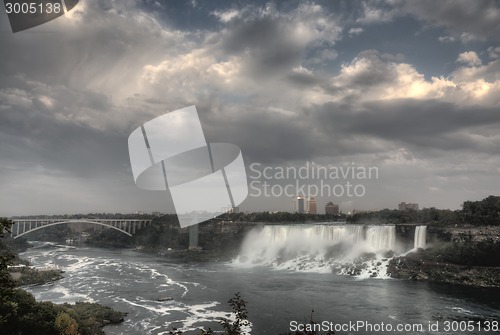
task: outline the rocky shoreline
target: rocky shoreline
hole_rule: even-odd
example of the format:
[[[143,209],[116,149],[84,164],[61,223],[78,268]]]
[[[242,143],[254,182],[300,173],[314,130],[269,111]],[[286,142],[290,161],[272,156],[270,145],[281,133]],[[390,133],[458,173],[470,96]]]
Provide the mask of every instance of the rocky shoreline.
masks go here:
[[[152,254],[170,259],[174,261],[185,262],[229,262],[236,258],[238,254],[238,249],[221,249],[217,250],[193,249],[149,248],[143,248],[139,247],[134,250],[148,254]]]
[[[17,285],[22,286],[42,285],[44,284],[53,282],[63,278],[62,274],[64,271],[55,268],[51,269],[38,269],[33,267],[27,266],[20,266],[22,267],[11,268],[9,271],[13,279]]]
[[[494,266],[483,266],[455,264],[448,262],[440,262],[432,259],[425,250],[420,249],[416,252],[409,253],[406,256],[396,257],[390,260],[387,271],[392,278],[409,280],[424,281],[485,288],[500,288],[500,267]]]

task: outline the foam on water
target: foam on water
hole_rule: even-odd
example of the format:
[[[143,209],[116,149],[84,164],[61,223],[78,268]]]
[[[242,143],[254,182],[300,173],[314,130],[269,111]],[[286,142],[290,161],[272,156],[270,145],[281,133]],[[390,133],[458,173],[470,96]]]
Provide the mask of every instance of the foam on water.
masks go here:
[[[390,258],[378,258],[371,261],[365,262],[359,274],[359,275],[354,276],[358,279],[378,278],[383,279],[390,279],[391,277],[387,272],[387,268],[389,264]]]
[[[200,329],[202,324],[216,322],[223,318],[229,319],[230,321],[234,321],[236,317],[233,313],[216,310],[212,309],[221,304],[214,301],[201,304],[190,305],[174,301],[160,302],[142,299],[138,299],[134,301],[122,298],[120,300],[132,306],[144,309],[150,312],[157,314],[158,316],[173,315],[177,316],[175,320],[171,321],[166,325],[167,327],[171,325],[183,331],[192,331]],[[149,333],[153,333],[160,329],[165,329],[165,327],[154,326],[150,319],[142,321],[140,325],[141,329]],[[251,324],[244,328],[244,332],[250,334],[251,332]],[[157,332],[157,334],[169,334],[168,330]]]
[[[166,287],[170,286],[175,285],[183,289],[182,297],[184,297],[189,291],[188,287],[182,282],[175,281],[170,278],[166,275],[159,272],[156,269],[150,268],[146,269],[142,269],[145,271],[149,271],[151,273],[151,277],[154,278],[161,278],[165,280],[165,284],[161,284],[162,287]]]
[[[79,301],[94,302],[96,301],[87,294],[78,293],[74,292],[67,288],[62,287],[51,284],[44,287],[49,288],[47,291],[46,289],[34,294],[37,300],[49,300],[55,303],[61,304],[62,303],[74,303]]]
[[[216,322],[223,317],[233,320],[235,316],[229,312],[220,310],[225,304],[221,305],[220,301],[208,301],[192,303],[188,303],[183,299],[189,297],[188,301],[193,300],[192,296],[188,297],[192,289],[201,290],[207,289],[201,283],[174,279],[172,273],[182,273],[180,269],[172,267],[163,267],[157,263],[139,262],[135,258],[131,261],[125,257],[103,256],[91,248],[75,249],[64,249],[54,246],[46,245],[47,249],[30,250],[22,255],[26,258],[30,258],[33,265],[55,265],[65,270],[64,278],[51,284],[27,288],[39,300],[46,300],[58,303],[73,303],[78,301],[97,302],[112,306],[120,306],[131,315],[149,315],[138,322],[131,317],[125,319],[125,324],[140,333],[149,334],[167,334],[174,326],[185,331],[199,329],[204,324]],[[169,301],[158,301],[158,297],[168,296],[174,299]]]
[[[396,241],[396,225],[374,225],[370,226],[338,224],[301,224],[299,225],[268,225],[250,232],[243,243],[238,257],[232,262],[233,266],[243,267],[258,266],[270,266],[279,270],[288,270],[302,272],[329,273],[333,272],[354,275],[361,279],[373,277],[382,278],[389,278],[386,271],[390,258],[395,254],[403,251]],[[420,228],[418,232],[420,241],[425,238],[425,229]]]

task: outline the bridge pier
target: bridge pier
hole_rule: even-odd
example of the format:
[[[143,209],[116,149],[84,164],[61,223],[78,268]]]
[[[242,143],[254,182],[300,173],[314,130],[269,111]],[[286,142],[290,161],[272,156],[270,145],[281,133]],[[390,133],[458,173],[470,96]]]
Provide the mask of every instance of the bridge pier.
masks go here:
[[[194,225],[189,226],[189,249],[198,249],[198,229],[199,225],[198,224],[194,224]]]

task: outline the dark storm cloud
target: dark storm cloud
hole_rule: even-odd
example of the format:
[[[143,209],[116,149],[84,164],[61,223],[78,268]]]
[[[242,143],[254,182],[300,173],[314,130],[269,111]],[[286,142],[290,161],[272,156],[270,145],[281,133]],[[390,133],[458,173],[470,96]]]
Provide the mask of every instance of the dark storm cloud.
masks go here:
[[[2,163],[8,165],[12,162],[20,162],[25,166],[31,164],[41,166],[48,170],[61,171],[77,176],[93,176],[103,174],[107,174],[122,168],[123,164],[127,162],[128,156],[126,144],[126,132],[122,133],[111,128],[106,131],[93,127],[84,121],[85,115],[82,110],[89,113],[93,110],[104,118],[106,113],[110,113],[111,107],[106,97],[98,94],[87,93],[67,95],[56,101],[44,96],[35,96],[19,91],[1,92],[4,99],[9,94],[10,105],[3,107],[0,116],[0,132],[2,140]],[[63,115],[57,112],[69,108],[74,108],[70,111],[66,110]],[[4,152],[4,144],[7,148]]]
[[[249,19],[235,21],[230,24],[222,40],[222,49],[224,53],[241,55],[247,52],[246,56],[250,61],[248,72],[257,71],[261,74],[278,71],[287,68],[297,63],[303,54],[304,50],[300,42],[293,39],[290,35],[290,27],[275,17],[269,16],[262,17],[253,17]]]
[[[439,1],[427,0],[419,1],[404,1],[402,4],[402,10],[434,24],[447,27],[452,31],[456,33],[468,33],[479,39],[490,38],[496,40],[500,40],[500,2],[496,0],[478,0],[474,1],[460,0],[443,0]]]
[[[4,12],[0,12],[0,28],[2,32],[2,46],[0,50],[0,72],[4,77],[0,82],[0,87],[11,87],[14,76],[24,76],[24,80],[33,80],[52,85],[65,85],[82,90],[111,91],[116,95],[116,90],[126,90],[125,97],[136,92],[129,92],[127,86],[135,83],[146,62],[156,63],[171,52],[184,48],[192,41],[181,32],[173,30],[166,33],[154,18],[142,15],[138,12],[134,1],[112,2],[113,10],[109,10],[110,2],[84,1],[72,11],[71,18],[63,17],[19,34],[8,33],[8,21]]]
[[[491,154],[500,154],[500,146],[489,146],[485,147],[478,137],[471,137],[466,134],[476,134],[487,139],[488,133],[481,128],[496,126],[500,126],[500,115],[498,108],[475,106],[461,106],[436,100],[420,100],[402,99],[383,102],[365,102],[359,110],[349,110],[348,106],[340,106],[336,104],[327,104],[318,108],[313,112],[318,114],[318,120],[325,132],[335,132],[342,131],[352,136],[365,135],[411,146],[420,150],[444,150],[471,151],[483,152]]]
[[[319,156],[337,157],[343,155],[355,155],[361,153],[376,153],[382,149],[372,142],[370,138],[349,132],[345,127],[348,126],[348,120],[342,120],[343,125],[334,119],[321,119],[321,114],[314,110],[293,110],[294,115],[282,114],[271,109],[258,108],[240,109],[237,115],[233,109],[218,107],[217,113],[212,112],[201,116],[207,140],[213,142],[229,142],[237,144],[251,161],[270,163],[303,160],[313,160]],[[217,107],[206,105],[200,105],[197,109],[206,111]]]
[[[423,100],[402,99],[383,102],[367,102],[358,104],[346,103],[330,103],[295,111],[295,115],[285,115],[265,109],[240,110],[237,116],[233,110],[203,104],[198,108],[208,113],[202,117],[207,140],[218,142],[231,142],[239,145],[243,151],[251,160],[261,162],[280,162],[290,160],[309,160],[323,156],[336,157],[369,153],[380,154],[395,148],[408,147],[420,156],[430,158],[436,154],[447,155],[449,151],[468,153],[499,155],[500,151],[500,140],[493,137],[489,128],[500,128],[500,114],[497,108],[476,106],[462,106],[437,100]],[[210,112],[217,108],[217,113]]]
[[[424,23],[446,28],[453,37],[453,39],[460,39],[466,43],[475,40],[485,40],[489,39],[498,41],[500,34],[500,3],[496,0],[479,0],[475,1],[461,0],[442,0],[438,1],[428,0],[415,1],[409,0],[400,0],[398,1],[388,0],[361,1],[362,12],[357,21],[366,24],[370,24],[384,22],[390,22],[397,18],[410,15],[424,22]],[[446,40],[446,36],[441,36],[442,40]]]
[[[309,73],[297,72],[290,72],[287,77],[290,81],[291,82],[298,86],[307,87],[311,87],[316,85],[325,84],[323,80],[321,80],[317,77]]]
[[[281,11],[279,5],[271,3],[262,6],[250,5],[224,12],[218,11],[213,13],[224,23],[224,28],[221,32],[220,41],[217,45],[227,55],[234,55],[243,56],[247,59],[248,73],[256,71],[262,76],[285,70],[300,64],[312,49],[319,51],[332,48],[341,36],[342,29],[340,25],[341,19],[326,8],[315,3],[300,3],[288,6]]]

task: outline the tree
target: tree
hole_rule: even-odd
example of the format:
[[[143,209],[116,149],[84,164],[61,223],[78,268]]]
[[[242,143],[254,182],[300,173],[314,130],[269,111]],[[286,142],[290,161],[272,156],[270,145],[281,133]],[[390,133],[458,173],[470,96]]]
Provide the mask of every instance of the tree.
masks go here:
[[[247,302],[242,299],[239,292],[234,295],[235,296],[228,301],[229,304],[232,308],[235,315],[235,321],[231,322],[230,320],[224,318],[220,322],[225,331],[225,334],[230,335],[237,335],[242,334],[242,327],[245,327],[249,325],[249,321],[247,319],[247,313],[246,304]]]
[[[78,331],[78,325],[76,321],[70,316],[66,313],[64,312],[60,312],[57,316],[54,323],[56,328],[60,333],[62,335],[80,335]]]
[[[463,204],[462,215],[462,220],[466,223],[477,225],[500,225],[500,197],[491,195],[490,196],[480,201],[465,201]]]
[[[8,323],[11,318],[16,314],[16,304],[11,301],[14,292],[15,284],[8,270],[8,265],[11,265],[15,255],[5,246],[2,240],[6,233],[10,233],[10,229],[13,223],[12,221],[5,218],[0,218],[0,329],[2,329],[4,324]]]

